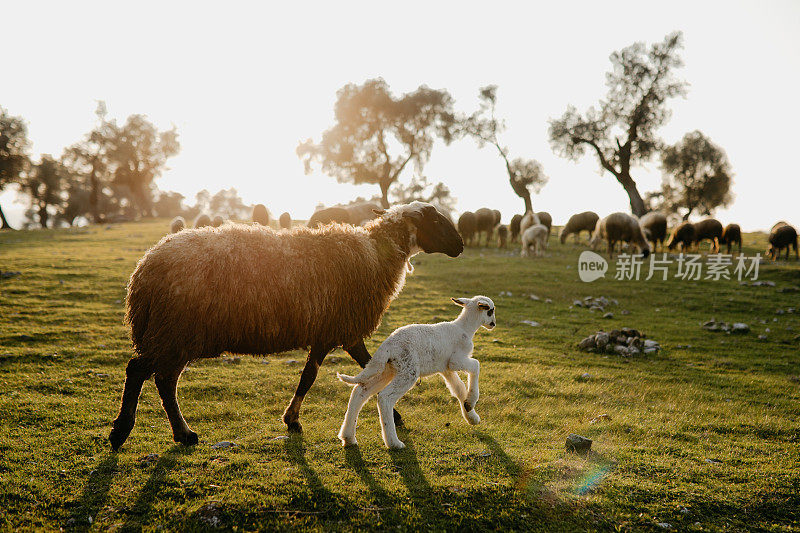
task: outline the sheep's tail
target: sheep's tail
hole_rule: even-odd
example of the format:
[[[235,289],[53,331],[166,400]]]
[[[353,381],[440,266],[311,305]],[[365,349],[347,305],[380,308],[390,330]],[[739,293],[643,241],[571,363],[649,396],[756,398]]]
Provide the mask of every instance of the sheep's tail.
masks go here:
[[[359,374],[355,376],[351,376],[343,374],[337,372],[337,378],[343,382],[352,385],[357,385],[366,383],[383,372],[389,359],[390,355],[388,350],[383,350],[379,349]]]

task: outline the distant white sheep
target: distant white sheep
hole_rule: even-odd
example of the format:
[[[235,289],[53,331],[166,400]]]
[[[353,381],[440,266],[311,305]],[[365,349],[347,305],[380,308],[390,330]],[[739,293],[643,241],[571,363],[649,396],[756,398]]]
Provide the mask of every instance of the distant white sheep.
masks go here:
[[[365,368],[356,376],[336,375],[344,382],[354,386],[342,426],[338,435],[344,446],[357,444],[355,433],[358,414],[372,395],[378,394],[378,405],[384,443],[388,448],[399,449],[406,447],[397,437],[393,413],[394,404],[410,389],[420,377],[438,373],[442,376],[451,394],[459,400],[462,415],[469,424],[479,424],[480,418],[474,409],[479,396],[478,384],[480,365],[472,356],[474,335],[481,326],[492,330],[496,323],[495,305],[490,298],[483,296],[476,296],[472,298],[452,298],[453,302],[464,308],[454,321],[435,324],[412,324],[397,329],[383,342]],[[468,374],[467,389],[457,372],[465,370]]]
[[[536,256],[543,255],[547,247],[547,242],[549,231],[545,225],[541,224],[536,224],[527,228],[522,235],[521,256],[525,257],[530,255]]]

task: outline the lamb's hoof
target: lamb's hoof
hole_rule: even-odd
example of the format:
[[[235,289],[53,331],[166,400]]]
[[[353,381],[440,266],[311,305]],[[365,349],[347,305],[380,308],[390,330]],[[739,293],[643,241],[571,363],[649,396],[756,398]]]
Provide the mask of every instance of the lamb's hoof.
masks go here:
[[[343,447],[356,446],[358,445],[357,441],[355,437],[351,438],[348,438],[340,436],[339,438],[340,438]]]
[[[113,427],[109,436],[109,440],[113,451],[117,451],[127,439],[133,427],[133,423],[124,423],[118,419],[113,421]]]
[[[467,422],[471,425],[477,425],[480,423],[481,419],[479,415],[473,410],[469,412],[466,415]]]
[[[174,441],[178,443],[182,444],[186,446],[192,446],[198,444],[199,438],[197,434],[192,431],[186,433],[181,435],[174,435]]]
[[[404,443],[400,441],[396,441],[398,442],[388,445],[388,449],[389,448],[393,450],[400,450],[405,448],[406,447]]]
[[[403,427],[403,421],[402,417],[397,411],[393,409],[393,414],[394,422],[396,427]]]
[[[299,421],[288,422],[287,425],[288,431],[291,433],[302,433],[302,426],[299,422]]]

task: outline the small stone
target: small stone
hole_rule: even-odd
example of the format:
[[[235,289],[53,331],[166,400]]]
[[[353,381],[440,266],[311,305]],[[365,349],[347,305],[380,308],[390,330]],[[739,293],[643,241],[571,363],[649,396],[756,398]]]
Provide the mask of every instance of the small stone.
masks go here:
[[[270,439],[272,441],[288,440],[289,438],[289,437],[284,435],[280,435]]]
[[[232,448],[237,446],[238,445],[233,442],[229,441],[221,441],[211,446],[212,449],[227,449]]]
[[[644,341],[643,339],[643,344],[644,348],[660,348],[659,344],[655,341],[650,339],[645,339]]]
[[[285,364],[290,365],[296,364],[300,363],[296,360],[292,359],[289,359],[285,361]]]
[[[722,464],[722,461],[718,459],[714,458],[706,458],[705,461],[706,463],[711,464]]]
[[[583,303],[579,300],[575,300],[574,302],[573,300],[573,306],[578,307],[583,307]]]
[[[595,336],[595,341],[597,348],[601,349],[605,348],[608,344],[610,340],[609,336],[607,333],[600,331]]]
[[[159,459],[159,455],[156,453],[151,453],[146,455],[139,458],[138,461],[141,465],[145,465],[150,464],[155,462]]]
[[[658,525],[657,526],[663,529],[672,529],[672,525],[666,522],[660,522],[656,524]]]
[[[775,313],[779,315],[783,315],[785,312],[784,310],[779,308],[780,309],[777,309]]]
[[[590,350],[596,347],[596,337],[593,335],[582,340],[579,344],[579,349],[586,351]]]
[[[593,441],[585,437],[575,434],[570,434],[567,438],[565,447],[567,451],[571,451],[580,454],[586,454],[590,449]]]
[[[630,313],[631,312],[625,309],[623,310],[622,310],[619,312],[623,315],[629,315]]]
[[[611,421],[611,419],[610,415],[606,414],[602,414],[597,416],[590,420],[591,425],[592,424],[597,423],[601,421]]]
[[[591,379],[592,377],[593,376],[589,373],[582,373],[579,379],[582,381],[587,381]]]
[[[540,299],[537,295],[533,294],[530,294],[529,297],[530,300],[535,301],[540,301]]]
[[[767,340],[767,336],[763,334],[759,335],[758,336],[758,340],[764,341]]]
[[[541,324],[535,321],[531,320],[522,320],[521,323],[526,324],[530,326],[535,327],[541,326]]]
[[[637,356],[642,354],[640,353],[642,353],[640,349],[634,346],[630,346],[628,349],[628,355],[633,356]]]
[[[626,346],[621,345],[617,345],[613,347],[614,351],[615,352],[620,355],[627,356],[629,355],[629,348]]]
[[[609,312],[608,312],[604,314],[602,318],[607,319],[613,319],[614,317],[613,313]]]
[[[233,356],[235,357],[229,357],[223,358],[223,362],[227,364],[237,365],[241,363],[241,358],[237,356]]]
[[[744,323],[733,323],[731,326],[730,331],[733,333],[746,333],[750,331],[750,329],[748,325]]]
[[[548,304],[552,303],[552,299],[548,298],[547,298],[543,301]]]

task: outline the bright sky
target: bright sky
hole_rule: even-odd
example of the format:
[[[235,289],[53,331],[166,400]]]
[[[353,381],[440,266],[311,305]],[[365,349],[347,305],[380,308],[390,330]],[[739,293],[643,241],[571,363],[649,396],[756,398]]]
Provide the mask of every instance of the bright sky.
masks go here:
[[[605,214],[630,210],[626,194],[609,174],[600,175],[593,156],[576,163],[557,158],[547,143],[547,119],[561,115],[569,103],[583,110],[605,95],[604,77],[610,53],[636,41],[657,42],[674,29],[685,32],[683,77],[691,84],[687,98],[668,102],[674,116],[660,134],[671,143],[697,128],[726,150],[735,172],[735,204],[717,215],[723,223],[738,221],[746,230],[765,229],[781,218],[800,226],[800,183],[796,152],[800,142],[800,1],[702,2],[551,2],[541,4],[505,2],[216,2],[163,2],[107,3],[103,2],[3,2],[2,42],[5,49],[0,87],[0,105],[27,120],[35,154],[57,154],[92,128],[97,99],[106,100],[110,116],[123,120],[131,113],[144,113],[161,128],[177,125],[182,149],[158,183],[160,189],[180,191],[192,201],[198,190],[236,187],[247,203],[265,203],[275,215],[288,210],[294,218],[308,218],[318,202],[329,204],[378,193],[377,186],[351,186],[321,175],[306,176],[294,150],[300,140],[319,137],[332,123],[336,90],[345,84],[382,76],[396,93],[412,90],[421,84],[449,90],[462,111],[475,109],[479,86],[498,84],[498,114],[506,118],[508,130],[502,139],[514,156],[531,157],[540,160],[551,180],[534,200],[534,209],[550,211],[556,224],[563,224],[572,213],[589,209]],[[438,144],[424,173],[433,181],[445,181],[458,199],[458,211],[486,206],[502,210],[504,222],[524,207],[509,186],[502,161],[489,147],[479,151],[471,140],[462,140],[448,147]],[[642,193],[659,187],[660,174],[655,165],[632,172]],[[0,196],[4,210],[18,225],[24,208],[9,191]]]

